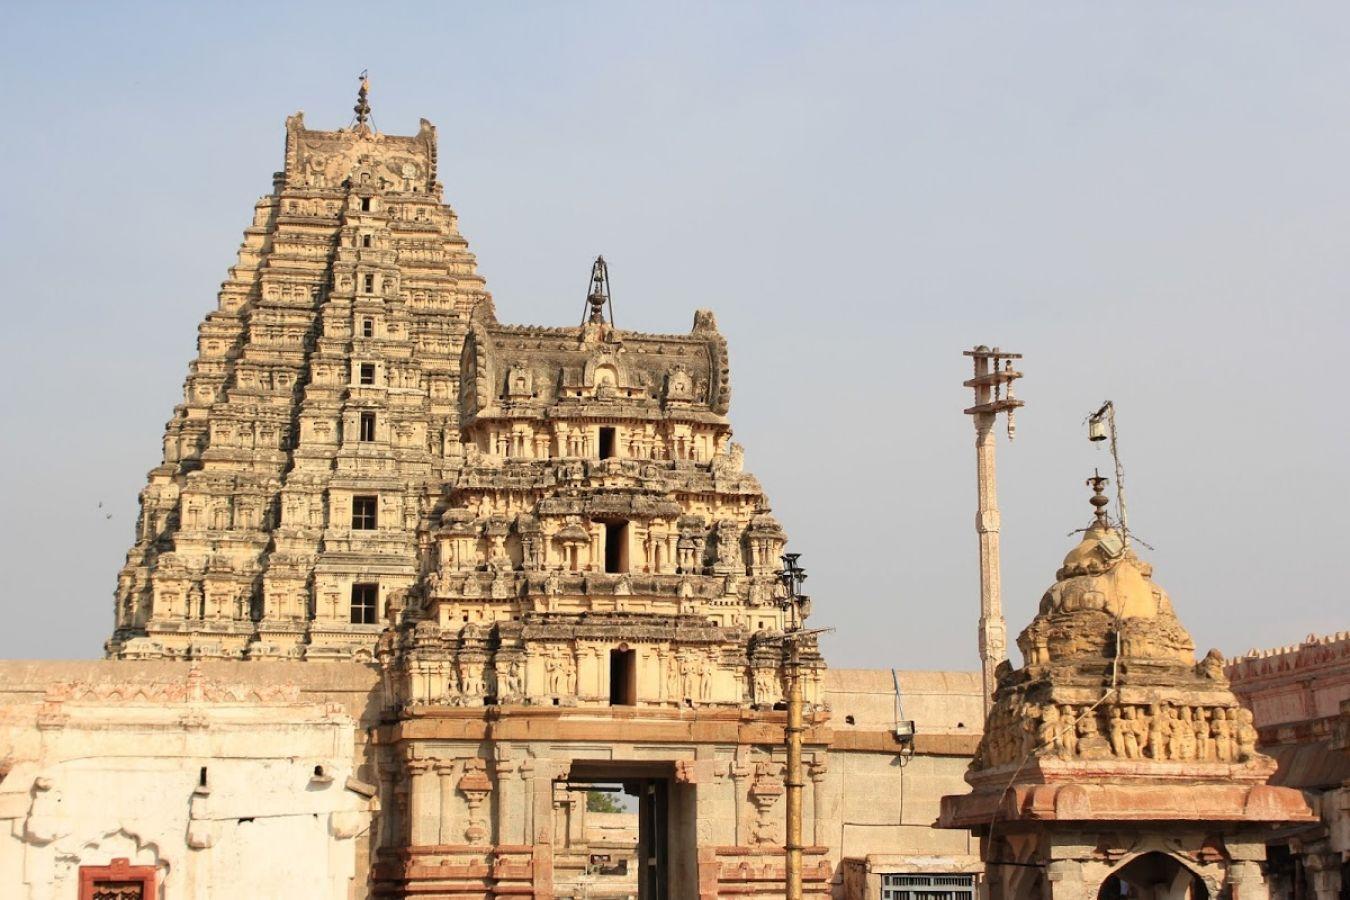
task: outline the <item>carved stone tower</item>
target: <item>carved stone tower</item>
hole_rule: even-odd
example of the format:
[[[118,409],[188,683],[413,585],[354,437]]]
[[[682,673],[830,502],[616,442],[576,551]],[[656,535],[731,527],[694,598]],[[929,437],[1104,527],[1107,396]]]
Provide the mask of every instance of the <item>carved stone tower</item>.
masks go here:
[[[1041,601],[1038,614],[1017,640],[1026,662],[1016,671],[1005,663],[979,749],[966,777],[974,793],[942,798],[941,827],[970,829],[980,835],[992,900],[1031,898],[1082,900],[1126,896],[1165,900],[1229,897],[1258,900],[1267,896],[1262,868],[1265,836],[1274,825],[1314,820],[1298,791],[1266,785],[1276,763],[1258,752],[1250,711],[1240,708],[1224,675],[1222,657],[1214,650],[1197,664],[1191,637],[1176,616],[1166,592],[1151,580],[1152,569],[1125,546],[1119,530],[1107,522],[1103,478],[1092,478],[1094,518]]]
[[[411,587],[421,569],[417,530],[461,466],[459,356],[472,310],[490,322],[492,305],[438,179],[435,130],[425,119],[414,137],[387,136],[370,128],[364,86],[355,125],[339,131],[309,131],[299,112],[286,122],[285,164],[268,195],[258,201],[236,263],[219,293],[218,308],[203,321],[184,396],[165,430],[163,463],[150,472],[134,543],[118,582],[115,632],[106,649],[113,657],[369,657],[384,621],[383,607]]]

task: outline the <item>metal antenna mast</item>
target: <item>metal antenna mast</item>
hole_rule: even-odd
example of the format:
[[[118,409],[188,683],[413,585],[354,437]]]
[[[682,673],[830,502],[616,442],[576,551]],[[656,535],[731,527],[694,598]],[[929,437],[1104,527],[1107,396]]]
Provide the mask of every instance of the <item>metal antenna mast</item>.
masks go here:
[[[1022,355],[980,345],[962,354],[973,359],[975,376],[963,384],[974,389],[975,405],[964,412],[973,417],[976,433],[978,498],[976,524],[979,542],[981,595],[979,629],[979,645],[985,713],[989,711],[997,684],[995,670],[1006,658],[1006,626],[1002,611],[999,537],[1000,527],[997,492],[994,425],[999,414],[1007,412],[1007,436],[1011,441],[1015,435],[1015,410],[1024,403],[1014,398],[1013,382],[1023,375],[1012,368],[1012,360],[1020,359]]]

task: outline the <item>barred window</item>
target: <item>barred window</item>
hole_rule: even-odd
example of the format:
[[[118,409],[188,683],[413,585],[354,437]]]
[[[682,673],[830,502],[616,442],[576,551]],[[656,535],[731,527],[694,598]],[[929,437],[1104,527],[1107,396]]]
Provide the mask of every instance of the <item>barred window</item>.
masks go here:
[[[352,586],[350,620],[354,624],[377,624],[378,584],[355,584]]]
[[[375,434],[376,430],[376,414],[373,412],[361,412],[359,418],[359,440],[362,442],[372,442],[376,440]]]
[[[974,900],[976,895],[975,878],[974,874],[883,874],[882,879],[882,900]]]
[[[377,528],[377,496],[354,496],[353,501],[352,528],[358,530],[373,530]]]

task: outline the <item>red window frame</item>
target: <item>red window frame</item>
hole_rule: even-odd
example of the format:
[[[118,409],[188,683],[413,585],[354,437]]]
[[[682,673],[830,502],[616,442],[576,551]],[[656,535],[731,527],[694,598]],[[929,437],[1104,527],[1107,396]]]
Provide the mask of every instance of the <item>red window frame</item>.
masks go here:
[[[157,898],[156,869],[152,866],[130,866],[128,858],[113,858],[108,866],[81,866],[79,872],[79,900],[93,900],[96,882],[107,882],[140,883],[142,896],[146,900]]]

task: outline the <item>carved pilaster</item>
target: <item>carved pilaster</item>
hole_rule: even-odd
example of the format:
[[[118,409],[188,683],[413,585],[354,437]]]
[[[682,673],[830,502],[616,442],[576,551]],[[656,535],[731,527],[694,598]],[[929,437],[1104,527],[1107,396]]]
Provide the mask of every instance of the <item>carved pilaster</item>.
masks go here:
[[[458,835],[454,833],[453,823],[455,818],[454,803],[454,786],[453,781],[456,768],[454,761],[438,759],[433,765],[439,784],[438,844],[450,844],[459,842]]]
[[[493,762],[497,785],[495,804],[498,843],[507,844],[526,844],[524,826],[524,813],[521,808],[519,776],[520,760],[502,757]]]
[[[809,765],[807,771],[812,784],[812,808],[811,813],[813,825],[813,843],[817,846],[824,846],[828,839],[825,833],[825,810],[826,806],[825,791],[825,784],[827,772],[827,757],[823,754],[816,754]]]
[[[424,846],[436,843],[438,836],[436,824],[435,793],[436,789],[430,774],[432,767],[432,761],[425,759],[410,759],[405,762],[405,768],[408,774],[408,818],[410,843],[414,846]]]

